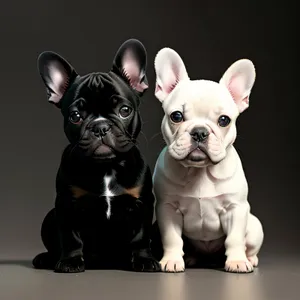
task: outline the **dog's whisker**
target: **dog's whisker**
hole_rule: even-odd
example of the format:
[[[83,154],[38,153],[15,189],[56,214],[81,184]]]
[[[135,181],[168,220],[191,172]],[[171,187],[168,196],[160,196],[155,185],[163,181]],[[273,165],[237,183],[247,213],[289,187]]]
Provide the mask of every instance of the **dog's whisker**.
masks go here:
[[[149,141],[148,143],[147,137],[144,133],[143,131],[140,132],[141,136],[145,137],[144,138],[146,143],[146,147],[150,146],[149,145]]]
[[[162,133],[160,132],[158,132],[154,134],[150,139],[150,141],[151,141],[157,137],[160,136],[162,136]]]

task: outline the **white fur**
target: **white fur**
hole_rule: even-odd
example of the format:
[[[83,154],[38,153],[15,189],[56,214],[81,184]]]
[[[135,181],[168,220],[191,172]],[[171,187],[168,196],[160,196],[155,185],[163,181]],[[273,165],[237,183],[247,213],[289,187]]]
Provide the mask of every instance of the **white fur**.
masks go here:
[[[107,120],[107,119],[101,116],[97,117],[95,120],[94,118],[94,122],[97,121],[103,121]]]
[[[113,197],[116,195],[110,190],[109,185],[111,181],[111,176],[105,175],[104,179],[105,189],[103,196],[104,196],[106,197],[106,201],[108,206],[106,214],[108,219],[110,218],[111,214],[111,197]]]
[[[179,272],[185,269],[182,234],[188,238],[199,251],[217,251],[225,241],[227,259],[225,269],[234,272],[251,272],[258,262],[257,255],[263,242],[264,235],[261,223],[250,211],[250,206],[248,202],[248,186],[240,158],[233,145],[236,137],[236,119],[249,105],[249,96],[255,80],[255,69],[251,61],[245,59],[235,62],[224,74],[219,83],[206,80],[190,80],[183,62],[179,55],[173,50],[169,48],[163,48],[157,55],[155,61],[155,67],[157,78],[156,97],[161,101],[165,114],[161,127],[162,133],[167,145],[160,154],[156,164],[153,177],[154,181],[154,191],[156,198],[156,215],[162,238],[164,253],[161,263],[162,270],[172,272]],[[190,134],[195,127],[206,128],[210,134],[205,142],[206,158],[200,162],[194,162],[188,159],[188,155],[197,147]],[[172,122],[169,116],[173,111],[181,111],[185,119],[180,124]],[[218,119],[222,115],[230,116],[231,122],[226,128],[218,126]]]

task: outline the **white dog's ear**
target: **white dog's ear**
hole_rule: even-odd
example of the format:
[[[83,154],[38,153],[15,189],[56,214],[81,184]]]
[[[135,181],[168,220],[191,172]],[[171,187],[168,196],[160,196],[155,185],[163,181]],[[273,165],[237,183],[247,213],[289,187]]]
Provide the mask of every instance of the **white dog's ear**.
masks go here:
[[[236,104],[240,114],[249,107],[249,97],[253,86],[255,81],[256,75],[255,68],[253,64],[250,60],[246,59],[241,59],[232,64],[227,70],[224,74],[220,81],[220,84],[224,84],[227,88]]]
[[[157,53],[154,64],[156,75],[156,80],[155,95],[158,100],[162,102],[173,90],[177,85],[180,81],[189,79],[188,72],[187,74],[186,68],[181,58],[177,52],[172,49],[168,48],[163,48]]]

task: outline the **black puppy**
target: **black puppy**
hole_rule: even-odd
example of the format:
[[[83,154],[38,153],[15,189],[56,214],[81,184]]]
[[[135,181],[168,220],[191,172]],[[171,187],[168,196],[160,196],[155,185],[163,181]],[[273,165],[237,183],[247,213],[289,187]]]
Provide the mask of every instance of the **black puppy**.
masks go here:
[[[159,263],[153,258],[150,248],[150,233],[153,215],[154,197],[152,191],[152,182],[151,173],[136,145],[136,139],[141,129],[141,121],[139,113],[140,97],[148,87],[146,75],[147,54],[143,45],[138,40],[132,39],[127,41],[119,48],[114,59],[111,71],[107,73],[93,73],[80,77],[71,65],[58,54],[51,52],[43,52],[38,59],[38,68],[47,90],[48,100],[60,109],[64,118],[64,131],[70,143],[64,151],[56,180],[56,195],[55,208],[48,213],[42,225],[41,236],[47,251],[36,256],[33,261],[34,268],[52,269],[62,273],[82,272],[87,268],[118,268],[137,271],[160,271]]]

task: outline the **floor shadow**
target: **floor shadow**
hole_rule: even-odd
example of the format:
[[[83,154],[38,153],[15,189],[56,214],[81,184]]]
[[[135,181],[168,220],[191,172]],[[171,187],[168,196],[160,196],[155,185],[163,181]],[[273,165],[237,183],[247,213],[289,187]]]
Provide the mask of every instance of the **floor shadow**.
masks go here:
[[[0,266],[3,265],[15,265],[24,267],[33,269],[32,262],[31,260],[16,260],[4,259],[0,259]]]
[[[105,270],[120,271],[127,272],[132,271],[129,265],[116,265],[100,263],[96,261],[91,261],[87,260],[86,263],[85,269],[88,270]],[[36,268],[32,265],[32,261],[31,260],[27,260],[7,259],[0,259],[0,267],[4,265],[9,266],[19,266],[36,270],[41,270],[40,268]],[[54,270],[51,268],[42,268],[42,270]]]

